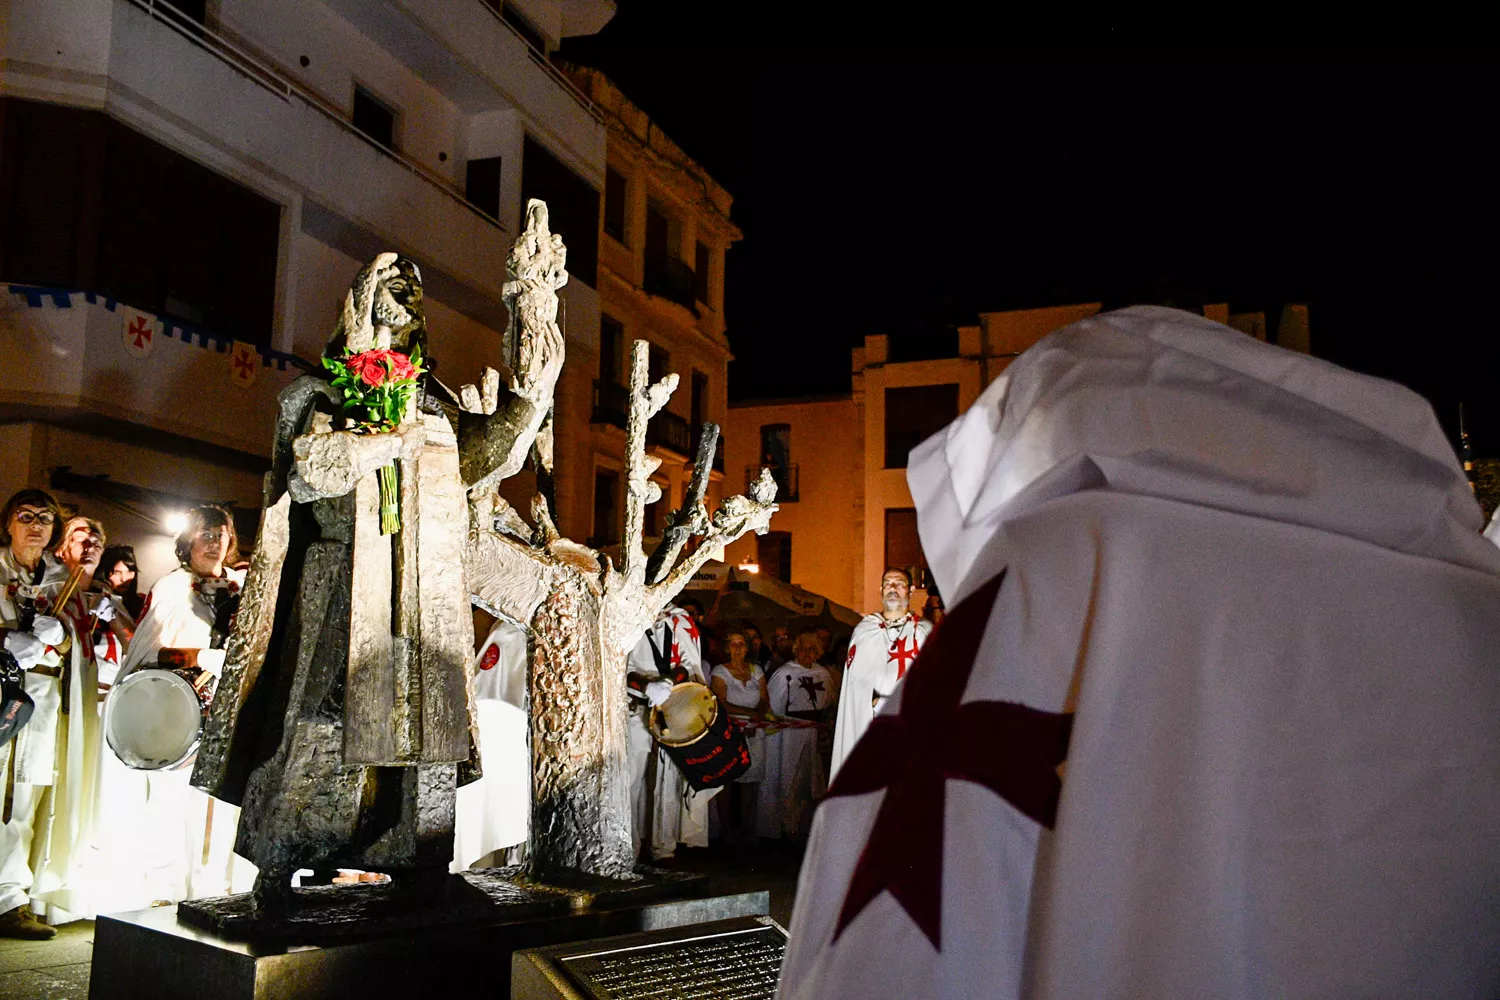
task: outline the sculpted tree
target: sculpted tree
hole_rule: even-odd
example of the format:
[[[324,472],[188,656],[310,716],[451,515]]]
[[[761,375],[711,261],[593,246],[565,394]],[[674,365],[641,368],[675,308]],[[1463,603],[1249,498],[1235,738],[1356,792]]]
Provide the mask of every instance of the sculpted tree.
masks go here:
[[[495,492],[471,499],[469,588],[477,605],[528,628],[530,720],[533,769],[533,804],[528,866],[541,879],[576,873],[617,878],[631,878],[634,860],[626,751],[626,656],[648,626],[707,560],[748,531],[764,533],[775,508],[775,482],[765,469],[746,495],[729,497],[711,517],[703,502],[719,432],[717,426],[705,423],[684,505],[670,516],[662,540],[649,561],[643,549],[644,507],[660,498],[659,487],[649,479],[661,461],[646,454],[646,423],[664,406],[678,383],[675,373],[651,384],[648,374],[648,343],[636,340],[632,349],[626,452],[626,497],[620,567],[602,553],[559,536],[542,495],[532,497],[530,526]],[[685,545],[696,536],[699,544],[684,558]]]

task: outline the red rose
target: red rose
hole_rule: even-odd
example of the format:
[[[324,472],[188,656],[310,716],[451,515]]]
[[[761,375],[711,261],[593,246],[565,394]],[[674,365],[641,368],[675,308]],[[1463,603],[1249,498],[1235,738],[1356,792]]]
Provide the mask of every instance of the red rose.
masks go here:
[[[397,381],[408,380],[416,376],[416,371],[407,356],[398,352],[386,349],[373,349],[345,358],[345,364],[350,372],[371,387],[378,388],[388,380]]]

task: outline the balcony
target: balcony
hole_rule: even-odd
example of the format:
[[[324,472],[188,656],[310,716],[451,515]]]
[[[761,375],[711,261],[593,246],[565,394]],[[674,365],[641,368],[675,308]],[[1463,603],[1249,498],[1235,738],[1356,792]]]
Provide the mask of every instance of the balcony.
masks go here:
[[[794,463],[780,469],[772,469],[772,473],[777,485],[776,503],[798,502],[799,497],[799,466]],[[751,485],[759,477],[762,466],[745,467],[745,486],[747,493]]]
[[[698,315],[695,292],[696,278],[694,271],[684,262],[668,256],[648,256],[645,261],[644,272],[644,289],[647,294],[658,296],[683,306]]]
[[[688,422],[685,418],[663,409],[652,417],[647,427],[647,445],[661,447],[677,453],[685,458],[693,457],[695,438]],[[627,426],[629,407],[629,389],[612,382],[594,380],[591,423],[612,425],[623,429]]]

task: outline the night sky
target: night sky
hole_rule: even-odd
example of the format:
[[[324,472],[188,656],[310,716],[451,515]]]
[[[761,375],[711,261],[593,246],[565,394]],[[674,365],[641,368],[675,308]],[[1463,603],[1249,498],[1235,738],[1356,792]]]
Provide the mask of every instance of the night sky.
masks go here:
[[[809,13],[794,5],[621,3],[618,15],[598,36],[565,42],[561,55],[600,68],[735,197],[733,216],[746,238],[729,252],[726,288],[733,400],[848,391],[849,349],[870,332],[923,338],[975,320],[977,312],[1076,302],[1198,304],[1228,300],[1233,311],[1265,309],[1272,324],[1284,301],[1309,302],[1314,354],[1404,383],[1428,396],[1456,443],[1458,402],[1465,401],[1477,455],[1500,457],[1500,350],[1497,346],[1496,39],[1494,12],[1427,7],[1418,20],[1366,13],[1358,23],[1257,5],[1187,20],[1164,14],[1099,15],[1076,5],[1045,15],[973,15],[939,2],[889,9],[838,4],[852,13]]]

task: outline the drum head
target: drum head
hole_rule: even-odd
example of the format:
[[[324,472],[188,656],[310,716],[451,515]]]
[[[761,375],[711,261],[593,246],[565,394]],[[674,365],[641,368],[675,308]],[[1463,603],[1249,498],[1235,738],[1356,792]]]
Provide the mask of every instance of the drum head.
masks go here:
[[[123,763],[135,769],[154,770],[171,768],[183,762],[196,751],[201,732],[202,705],[191,684],[172,670],[144,669],[132,673],[114,686],[106,700],[104,730],[107,743]]]
[[[675,685],[666,701],[651,710],[648,717],[649,727],[654,737],[666,746],[682,746],[697,740],[708,730],[718,711],[718,700],[707,686],[692,681]]]

